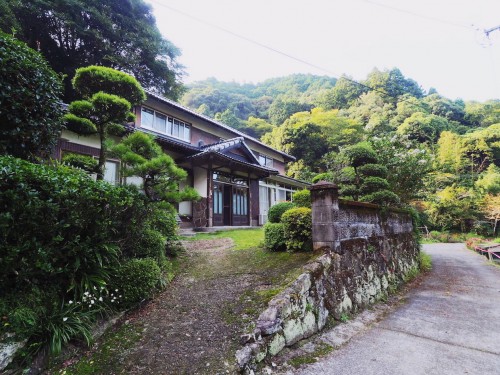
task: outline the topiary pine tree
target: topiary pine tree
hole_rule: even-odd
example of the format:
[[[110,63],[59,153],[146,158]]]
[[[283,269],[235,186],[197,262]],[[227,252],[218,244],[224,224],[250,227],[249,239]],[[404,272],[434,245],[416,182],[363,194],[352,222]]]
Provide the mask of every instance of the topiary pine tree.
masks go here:
[[[68,113],[64,116],[68,129],[80,135],[98,135],[100,140],[100,152],[96,171],[98,180],[103,180],[105,163],[108,150],[107,141],[109,135],[123,135],[124,128],[123,124],[128,121],[133,121],[134,116],[131,112],[132,107],[144,101],[146,97],[143,89],[135,78],[125,73],[109,68],[97,66],[90,66],[77,69],[75,76],[72,81],[73,87],[83,100],[74,101],[69,105]]]
[[[138,176],[142,178],[143,182],[143,189],[146,196],[153,202],[165,202],[171,204],[189,200],[195,200],[199,198],[198,192],[190,187],[179,190],[179,184],[186,179],[187,175],[186,171],[176,165],[173,159],[163,151],[159,145],[155,141],[153,136],[140,132],[135,132],[126,137],[117,145],[113,147],[112,153],[122,161],[124,166],[122,172],[125,177]]]
[[[389,184],[386,178],[388,172],[386,167],[378,163],[376,154],[369,143],[362,142],[347,148],[343,151],[345,158],[349,166],[354,172],[349,180],[345,184],[341,184],[341,194],[351,196],[356,200],[380,204],[395,204],[399,202],[399,198],[396,194],[389,190]]]

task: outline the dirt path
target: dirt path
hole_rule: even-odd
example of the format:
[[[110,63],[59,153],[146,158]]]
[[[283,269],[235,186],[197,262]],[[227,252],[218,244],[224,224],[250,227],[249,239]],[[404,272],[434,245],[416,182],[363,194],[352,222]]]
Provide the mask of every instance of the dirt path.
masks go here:
[[[122,360],[122,369],[127,374],[209,374],[234,372],[233,363],[231,356],[235,346],[234,338],[238,336],[241,326],[227,321],[227,310],[230,303],[235,300],[248,288],[259,284],[259,277],[250,277],[245,274],[231,274],[220,266],[227,263],[232,240],[228,239],[209,240],[186,242],[187,254],[190,258],[184,267],[186,271],[177,277],[163,294],[157,298],[147,307],[147,312],[134,322],[143,326],[142,337]]]
[[[91,351],[77,362],[65,368],[67,375],[96,374],[214,374],[237,373],[234,357],[235,351],[240,347],[239,340],[240,335],[249,331],[250,326],[269,299],[279,291],[276,287],[285,284],[296,277],[302,265],[316,255],[309,254],[269,253],[257,248],[233,250],[233,240],[228,238],[206,239],[208,240],[185,241],[186,252],[180,259],[180,272],[163,293],[141,308],[128,315],[116,326],[99,340]]]
[[[424,246],[424,250],[433,257],[433,269],[420,285],[409,293],[407,303],[398,308],[373,327],[356,336],[347,344],[311,365],[285,373],[310,375],[323,374],[358,374],[369,375],[387,374],[444,375],[448,374],[491,375],[500,374],[500,284],[500,269],[487,263],[484,258],[466,249],[463,244],[436,244]]]

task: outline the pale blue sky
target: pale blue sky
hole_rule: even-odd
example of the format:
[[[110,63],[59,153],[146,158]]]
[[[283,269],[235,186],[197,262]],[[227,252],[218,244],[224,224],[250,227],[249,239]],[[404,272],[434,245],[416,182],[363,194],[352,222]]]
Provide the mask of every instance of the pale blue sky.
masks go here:
[[[488,41],[482,30],[500,25],[500,0],[237,0],[147,0],[153,5],[158,26],[163,35],[183,51],[179,60],[186,68],[185,83],[212,77],[226,81],[259,82],[269,78],[296,73],[325,74],[335,76],[347,74],[358,80],[364,79],[375,66],[380,69],[398,67],[406,76],[414,79],[427,90],[432,86],[448,98],[481,101],[500,98],[500,30],[492,32]],[[203,20],[323,68],[326,72],[273,52],[198,21],[190,17]],[[170,7],[190,15],[179,14]]]

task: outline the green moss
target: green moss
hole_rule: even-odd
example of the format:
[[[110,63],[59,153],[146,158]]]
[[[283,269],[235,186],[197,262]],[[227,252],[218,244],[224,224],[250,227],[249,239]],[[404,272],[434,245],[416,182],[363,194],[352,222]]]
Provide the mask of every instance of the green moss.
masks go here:
[[[141,337],[142,328],[140,325],[128,324],[124,324],[119,327],[109,329],[104,335],[98,347],[79,359],[76,363],[55,373],[69,375],[83,375],[113,373],[120,373],[121,355],[134,346],[138,342]]]
[[[297,368],[305,364],[311,364],[317,362],[318,358],[326,355],[330,353],[334,350],[334,347],[326,343],[322,342],[323,343],[318,344],[315,349],[312,353],[308,353],[301,356],[296,357],[288,361],[289,364],[295,368]]]

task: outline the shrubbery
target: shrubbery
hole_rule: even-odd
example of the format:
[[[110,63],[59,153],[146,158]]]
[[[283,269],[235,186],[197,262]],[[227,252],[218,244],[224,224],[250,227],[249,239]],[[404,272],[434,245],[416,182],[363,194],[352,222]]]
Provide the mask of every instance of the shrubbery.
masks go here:
[[[131,259],[126,261],[116,269],[114,276],[111,281],[112,289],[117,290],[122,293],[119,302],[121,306],[128,307],[132,306],[139,302],[152,296],[159,285],[159,281],[161,277],[161,272],[160,268],[155,260],[151,258],[146,258],[142,259]]]
[[[264,242],[266,249],[273,251],[282,251],[286,250],[285,237],[284,225],[281,223],[273,223],[269,222],[264,225]]]
[[[293,203],[298,207],[304,207],[311,208],[311,194],[309,190],[308,189],[304,189],[293,193]]]
[[[94,181],[82,171],[66,166],[53,166],[39,165],[11,157],[0,157],[0,241],[2,245],[0,261],[0,317],[4,317],[0,326],[0,333],[14,333],[17,339],[29,339],[27,348],[38,348],[46,342],[56,353],[66,341],[78,336],[88,339],[92,322],[100,315],[116,309],[118,304],[127,307],[149,296],[164,279],[162,273],[171,271],[165,255],[166,241],[176,241],[175,220],[171,212],[164,213],[160,207],[152,203],[134,187],[115,187],[103,181]]]
[[[0,32],[0,154],[9,154],[26,159],[33,159],[39,156],[47,156],[55,145],[62,129],[62,123],[61,118],[63,111],[60,101],[60,97],[62,93],[62,80],[49,66],[41,54],[11,36]]]
[[[272,223],[279,223],[283,214],[283,213],[292,208],[296,207],[295,203],[289,202],[281,202],[276,204],[271,207],[270,208],[268,212],[268,221]]]
[[[286,247],[288,251],[308,251],[312,250],[312,217],[311,208],[299,207],[288,210],[284,213],[281,220],[284,226],[285,241]]]

